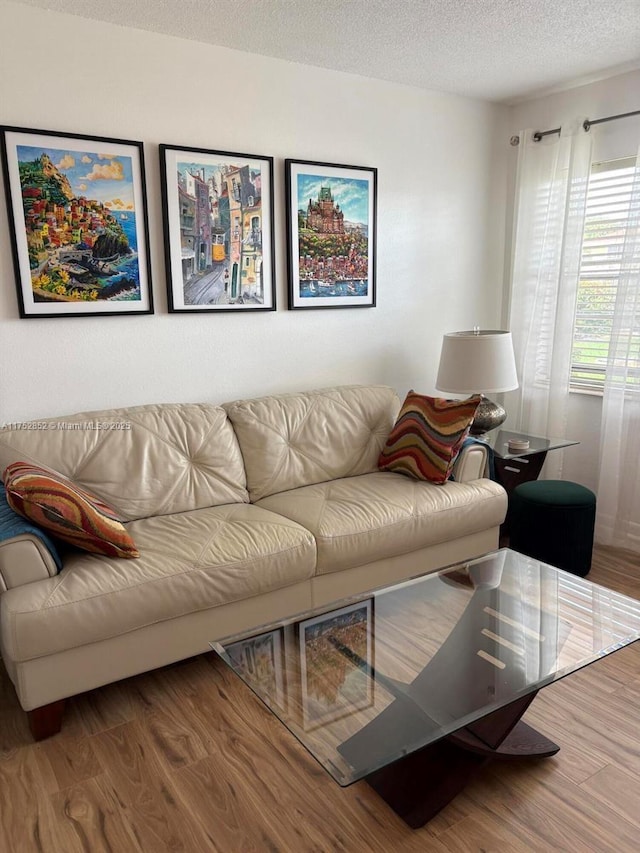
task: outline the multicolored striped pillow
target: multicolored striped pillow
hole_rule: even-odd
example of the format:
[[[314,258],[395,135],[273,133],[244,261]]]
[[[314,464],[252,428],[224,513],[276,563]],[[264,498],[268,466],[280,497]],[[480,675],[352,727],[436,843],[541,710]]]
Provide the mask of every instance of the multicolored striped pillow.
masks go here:
[[[23,462],[16,462],[7,467],[3,476],[8,504],[13,510],[61,540],[92,553],[129,558],[138,557],[139,553],[133,541],[123,526],[115,511],[109,506],[55,471]]]
[[[449,400],[420,395],[410,391],[405,400],[378,460],[378,469],[405,474],[414,478],[440,484],[445,483],[450,476],[454,463],[471,424],[481,397],[476,395],[464,400]]]

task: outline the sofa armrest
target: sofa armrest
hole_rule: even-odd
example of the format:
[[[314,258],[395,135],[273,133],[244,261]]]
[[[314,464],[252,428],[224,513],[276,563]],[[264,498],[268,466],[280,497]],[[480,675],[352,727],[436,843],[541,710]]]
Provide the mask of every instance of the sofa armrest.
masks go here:
[[[0,592],[19,586],[56,575],[62,567],[62,562],[54,541],[45,531],[14,511],[8,504],[4,486],[0,481]]]
[[[25,533],[0,541],[0,592],[11,588],[54,576],[58,573],[58,567],[50,551],[40,538],[33,534]]]
[[[479,443],[467,444],[462,448],[455,461],[453,468],[453,477],[458,482],[466,482],[488,476],[487,468],[488,458],[488,452],[486,447]]]

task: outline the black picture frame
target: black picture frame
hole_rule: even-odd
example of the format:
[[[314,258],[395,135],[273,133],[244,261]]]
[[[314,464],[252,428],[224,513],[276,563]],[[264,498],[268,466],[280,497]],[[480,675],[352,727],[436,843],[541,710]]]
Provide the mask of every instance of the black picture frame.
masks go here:
[[[83,134],[9,126],[0,126],[2,163],[20,318],[39,318],[153,314],[153,306],[144,153],[143,142]]]
[[[285,159],[285,199],[287,240],[288,310],[334,308],[376,307],[377,196],[377,169],[373,167],[343,165],[323,162]]]
[[[276,311],[273,178],[273,157],[167,144],[159,145],[167,284],[169,311],[173,313],[260,311]]]

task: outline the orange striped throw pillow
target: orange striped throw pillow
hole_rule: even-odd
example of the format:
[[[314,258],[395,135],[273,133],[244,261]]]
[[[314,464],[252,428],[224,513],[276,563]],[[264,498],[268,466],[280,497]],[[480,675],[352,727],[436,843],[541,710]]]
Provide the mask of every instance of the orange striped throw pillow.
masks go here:
[[[6,468],[3,478],[5,484],[7,501],[13,510],[58,538],[83,550],[104,555],[129,558],[138,557],[139,552],[114,510],[102,501],[53,470],[23,462],[15,462]]]
[[[449,400],[420,395],[411,390],[405,400],[378,460],[378,469],[401,473],[420,480],[427,480],[437,484],[444,484],[449,478],[456,458],[467,435],[481,397],[476,395],[464,400]]]

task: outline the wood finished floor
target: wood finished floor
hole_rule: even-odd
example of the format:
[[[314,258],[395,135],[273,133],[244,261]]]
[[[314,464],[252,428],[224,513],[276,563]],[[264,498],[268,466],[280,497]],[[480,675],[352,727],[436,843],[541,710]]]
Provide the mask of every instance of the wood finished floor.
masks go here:
[[[39,744],[31,742],[25,719],[4,670],[0,668],[0,852],[5,853],[76,853],[157,853],[164,851],[240,853],[310,853],[314,851],[424,851],[438,853],[548,851],[636,853],[640,848],[640,642],[540,692],[524,719],[562,746],[558,756],[533,763],[519,762],[486,768],[464,792],[423,829],[411,832],[363,781],[342,790],[238,679],[211,655],[200,657],[70,699],[61,734]],[[640,598],[640,557],[620,550],[597,548],[590,580]]]

